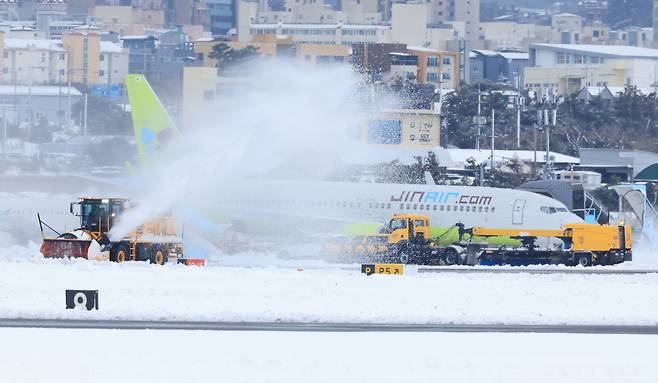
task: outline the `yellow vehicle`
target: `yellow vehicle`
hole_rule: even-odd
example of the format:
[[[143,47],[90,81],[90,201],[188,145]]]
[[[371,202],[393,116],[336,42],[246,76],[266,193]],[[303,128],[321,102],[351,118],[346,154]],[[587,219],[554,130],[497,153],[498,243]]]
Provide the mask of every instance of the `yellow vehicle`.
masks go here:
[[[628,226],[621,226],[590,224],[566,224],[558,230],[493,229],[481,227],[460,230],[460,236],[466,233],[481,237],[508,236],[519,240],[524,244],[520,247],[512,248],[498,247],[500,248],[482,247],[480,257],[480,263],[495,264],[509,264],[548,263],[561,263],[573,265],[589,266],[595,264],[603,265],[621,263],[632,255],[632,229]],[[535,240],[539,237],[553,237],[562,240],[563,245],[558,248],[548,249],[542,249],[535,247]]]
[[[327,257],[339,260],[344,260],[410,263],[438,263],[439,259],[435,251],[439,249],[429,241],[430,233],[429,217],[424,215],[410,214],[396,214],[390,219],[389,223],[380,230],[380,234],[347,238],[334,239],[325,243],[323,247],[323,254]]]
[[[70,203],[70,213],[80,217],[80,227],[75,230],[60,234],[38,218],[43,236],[45,226],[57,234],[55,238],[48,238],[44,236],[40,251],[45,258],[79,258],[99,260],[108,260],[116,262],[133,261],[149,261],[156,264],[163,264],[174,258],[182,259],[183,255],[183,247],[182,238],[179,234],[178,222],[171,217],[165,216],[150,219],[138,226],[121,239],[117,241],[110,240],[109,234],[119,218],[128,207],[128,200],[120,198],[80,198],[78,202]]]
[[[323,252],[335,259],[364,261],[455,265],[456,264],[511,264],[516,265],[539,264],[560,264],[589,266],[593,264],[602,265],[620,263],[631,256],[632,234],[631,227],[593,224],[567,224],[558,230],[497,229],[481,227],[465,228],[460,224],[455,225],[459,230],[459,240],[448,246],[438,246],[430,236],[430,224],[428,216],[413,214],[395,214],[378,235],[344,238],[326,243]],[[475,240],[492,237],[504,237],[516,240],[514,246],[496,246]],[[559,239],[560,246],[552,248],[539,248],[535,244],[538,237],[553,237]]]

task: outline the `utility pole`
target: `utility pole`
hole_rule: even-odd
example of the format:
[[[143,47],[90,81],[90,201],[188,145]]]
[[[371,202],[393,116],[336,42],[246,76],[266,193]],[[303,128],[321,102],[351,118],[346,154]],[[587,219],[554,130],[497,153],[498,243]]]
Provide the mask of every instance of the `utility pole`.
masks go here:
[[[492,107],[491,122],[491,151],[490,168],[490,172],[493,171],[494,167],[494,157],[495,137],[495,111]]]
[[[85,92],[84,99],[84,108],[83,127],[83,135],[86,136],[87,136],[87,125],[88,105],[88,94],[89,93]]]
[[[537,114],[537,122],[533,130],[533,148],[534,154],[533,167],[533,178],[536,178],[537,166],[537,132],[542,122],[542,111],[538,109]]]
[[[28,122],[31,123],[33,122],[32,113],[33,115],[32,104],[32,66],[29,66],[28,69]],[[32,127],[30,127],[31,131]]]
[[[477,114],[477,125],[476,150],[480,151],[480,146],[481,124],[481,91],[479,83],[478,85],[478,93]]]
[[[68,91],[67,100],[68,98],[67,103],[68,103],[67,108],[67,123],[70,129],[71,125],[71,106],[72,108],[71,101],[71,69],[69,68],[67,72],[68,82],[68,88],[67,93]]]
[[[551,125],[548,120],[548,109],[544,109],[544,125],[546,128],[546,158],[544,161],[544,179],[547,180],[548,178],[548,173],[550,157],[551,153],[550,148]]]
[[[517,103],[516,101],[517,109],[516,123],[517,133],[517,144],[516,142],[517,149],[520,149],[520,131],[521,113],[522,103],[521,92],[520,75],[518,75],[517,78]]]
[[[6,150],[7,142],[7,126],[6,109],[6,105],[3,109],[3,153],[6,153],[7,149]]]

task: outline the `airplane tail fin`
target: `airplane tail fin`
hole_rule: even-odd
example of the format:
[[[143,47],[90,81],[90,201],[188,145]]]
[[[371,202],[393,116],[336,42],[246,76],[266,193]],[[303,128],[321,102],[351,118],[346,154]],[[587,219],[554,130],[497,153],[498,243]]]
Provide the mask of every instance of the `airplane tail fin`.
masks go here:
[[[126,87],[130,105],[139,158],[140,162],[143,164],[153,157],[155,153],[170,141],[178,132],[176,126],[161,102],[144,76],[140,74],[128,74],[125,78]]]

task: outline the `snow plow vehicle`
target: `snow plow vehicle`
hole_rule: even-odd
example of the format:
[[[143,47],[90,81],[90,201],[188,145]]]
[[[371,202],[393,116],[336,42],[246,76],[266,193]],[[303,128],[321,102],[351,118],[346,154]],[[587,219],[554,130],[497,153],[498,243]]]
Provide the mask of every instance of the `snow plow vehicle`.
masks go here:
[[[39,222],[43,238],[43,242],[40,249],[41,254],[46,258],[81,258],[93,260],[108,260],[116,262],[135,261],[148,261],[155,264],[163,264],[174,259],[181,259],[183,255],[183,245],[182,238],[179,234],[179,222],[170,216],[162,216],[145,221],[119,240],[111,240],[109,233],[117,223],[119,218],[128,207],[129,200],[120,198],[80,198],[79,201],[70,204],[70,213],[80,217],[80,227],[75,230],[63,233],[59,233],[39,218]],[[44,226],[57,234],[55,238],[46,238],[44,234]]]
[[[501,265],[558,264],[587,266],[616,264],[630,258],[632,251],[632,232],[630,226],[621,226],[579,223],[575,224],[565,224],[558,230],[497,229],[481,227],[465,228],[463,224],[457,224],[453,227],[458,230],[458,240],[446,246],[439,245],[439,238],[430,238],[429,216],[410,214],[395,214],[388,224],[381,229],[379,234],[348,238],[334,239],[323,244],[323,256],[333,260],[346,261],[435,265]],[[517,245],[494,245],[486,240],[493,237],[505,237],[506,241]],[[558,241],[546,241],[548,245],[541,247],[537,245],[538,238],[554,238]]]
[[[388,224],[381,229],[379,234],[351,237],[335,238],[324,243],[322,250],[322,255],[329,259],[340,261],[378,262],[383,263],[387,262],[408,264],[412,263],[425,264],[456,264],[459,251],[451,246],[441,248],[430,240],[429,216],[414,214],[396,214],[391,219]]]

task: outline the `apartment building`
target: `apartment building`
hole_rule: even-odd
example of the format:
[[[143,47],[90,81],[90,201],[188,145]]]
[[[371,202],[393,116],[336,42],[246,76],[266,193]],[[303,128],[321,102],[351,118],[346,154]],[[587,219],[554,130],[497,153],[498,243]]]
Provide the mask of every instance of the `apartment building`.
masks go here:
[[[430,23],[449,22],[456,21],[465,23],[465,40],[478,40],[480,35],[480,0],[430,0],[428,3],[428,20]]]
[[[68,69],[71,82],[82,84],[87,87],[91,84],[95,84],[99,83],[100,60],[100,34],[91,32],[74,32],[66,34],[62,38],[62,44],[69,54],[69,65]]]
[[[104,31],[115,32],[121,34],[139,34],[148,28],[162,28],[165,24],[165,10],[160,8],[155,9],[118,5],[96,5],[93,9],[92,13],[99,27]]]
[[[65,34],[62,38],[62,45],[68,53],[69,59],[68,70],[71,82],[82,84],[86,86],[99,85],[121,85],[125,76],[128,72],[128,51],[121,48],[119,44],[101,40],[100,34],[94,31],[75,31]]]
[[[68,53],[63,47],[60,41],[41,39],[23,39],[3,38],[2,57],[2,83],[14,84],[35,85],[58,83],[65,81],[68,65]]]
[[[248,46],[252,46],[256,48],[261,56],[268,57],[295,57],[310,63],[314,64],[337,63],[348,62],[350,51],[349,47],[345,45],[301,43],[295,44],[293,40],[292,36],[270,35],[256,35],[254,40],[249,42],[231,41],[224,41],[217,39],[203,39],[195,42],[195,52],[197,59],[201,66],[210,67],[216,67],[217,61],[208,57],[216,44],[225,43],[234,49],[242,49]]]
[[[352,47],[352,61],[356,68],[369,76],[371,80],[380,80],[388,81],[396,79],[400,79],[421,84],[432,84],[438,88],[451,89],[457,88],[459,84],[459,52],[442,51],[418,46],[408,46],[404,44],[360,44]]]
[[[544,94],[551,93],[563,96],[569,95],[579,91],[586,86],[620,86],[631,85],[643,88],[654,87],[657,79],[656,75],[658,68],[658,49],[627,46],[572,44],[531,44],[529,53],[530,59],[530,66],[525,69],[524,81],[526,87]]]
[[[389,40],[391,26],[383,25],[366,25],[344,24],[294,24],[279,23],[275,24],[251,24],[251,36],[276,35],[290,36],[295,44],[315,44],[336,45],[343,44],[347,45],[363,43],[383,43]]]

